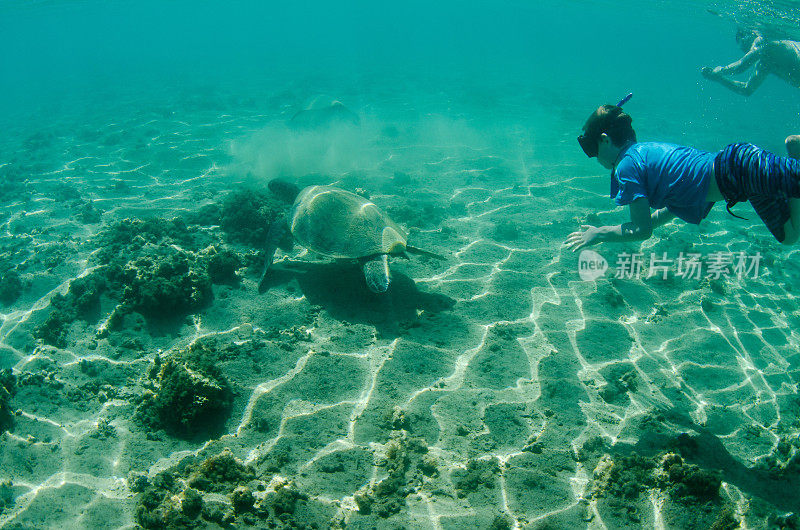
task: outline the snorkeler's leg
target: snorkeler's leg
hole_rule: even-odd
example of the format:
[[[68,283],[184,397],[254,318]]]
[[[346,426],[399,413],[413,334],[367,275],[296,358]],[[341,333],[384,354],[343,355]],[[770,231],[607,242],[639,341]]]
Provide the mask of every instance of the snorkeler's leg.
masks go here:
[[[790,218],[786,223],[784,227],[785,239],[781,242],[788,245],[795,244],[800,237],[800,199],[796,198],[789,198],[790,212]],[[786,138],[785,143],[787,151],[789,157],[795,159],[800,158],[800,135],[791,135]]]
[[[789,199],[790,211],[790,217],[784,226],[785,239],[780,242],[786,245],[791,245],[797,242],[800,237],[800,199],[796,198]]]
[[[786,157],[779,157],[752,144],[732,144],[723,151],[715,162],[720,164],[720,176],[725,188],[726,201],[737,201],[748,200],[765,225],[777,240],[785,244],[791,244],[797,241],[800,234],[800,161]]]
[[[800,135],[789,135],[785,140],[785,144],[788,157],[797,159],[800,158]]]

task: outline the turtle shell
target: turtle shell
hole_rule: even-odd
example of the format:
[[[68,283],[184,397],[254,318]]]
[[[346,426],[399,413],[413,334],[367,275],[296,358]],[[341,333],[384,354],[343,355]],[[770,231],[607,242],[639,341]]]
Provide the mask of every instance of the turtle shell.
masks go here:
[[[307,249],[329,257],[338,258],[359,258],[381,254],[393,254],[402,253],[406,247],[407,234],[372,202],[357,194],[330,186],[311,186],[302,190],[294,203],[290,226],[294,238]]]

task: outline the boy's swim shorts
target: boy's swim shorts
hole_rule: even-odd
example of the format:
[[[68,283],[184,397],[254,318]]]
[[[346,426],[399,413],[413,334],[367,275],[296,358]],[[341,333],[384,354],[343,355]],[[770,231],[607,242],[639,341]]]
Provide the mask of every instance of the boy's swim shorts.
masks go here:
[[[738,143],[729,145],[718,154],[714,163],[716,181],[729,209],[737,202],[749,200],[758,215],[779,242],[785,239],[784,225],[790,218],[789,198],[800,198],[800,161],[786,157],[779,157],[750,143]]]

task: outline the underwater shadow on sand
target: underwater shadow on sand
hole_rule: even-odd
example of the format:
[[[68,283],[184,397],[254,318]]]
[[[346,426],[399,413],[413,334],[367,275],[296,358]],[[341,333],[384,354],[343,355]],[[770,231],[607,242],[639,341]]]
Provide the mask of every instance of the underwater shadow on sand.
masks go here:
[[[374,325],[382,336],[394,337],[400,334],[403,327],[412,325],[418,320],[420,311],[435,313],[451,309],[457,301],[445,295],[420,291],[413,280],[404,274],[393,272],[389,291],[381,294],[372,293],[367,287],[360,267],[354,264],[330,263],[305,263],[277,266],[270,272],[269,287],[287,283],[294,278],[310,304],[321,306],[333,318],[339,321]]]

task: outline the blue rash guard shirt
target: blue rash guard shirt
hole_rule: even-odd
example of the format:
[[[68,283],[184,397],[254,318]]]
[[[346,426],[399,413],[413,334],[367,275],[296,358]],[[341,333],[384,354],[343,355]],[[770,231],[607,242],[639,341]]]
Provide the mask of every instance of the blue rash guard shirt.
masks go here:
[[[633,143],[621,153],[611,175],[611,198],[620,206],[628,205],[638,198],[645,197],[651,208],[660,209],[665,207],[672,213],[687,222],[697,224],[706,217],[714,203],[705,201],[710,179],[714,177],[714,160],[717,154],[668,143],[651,142]]]

